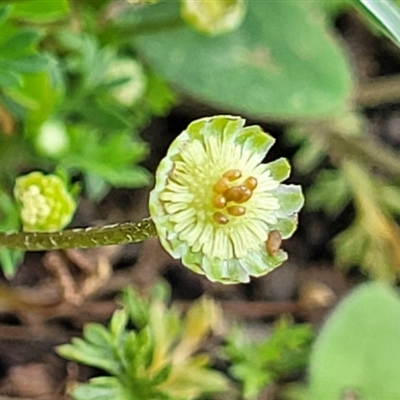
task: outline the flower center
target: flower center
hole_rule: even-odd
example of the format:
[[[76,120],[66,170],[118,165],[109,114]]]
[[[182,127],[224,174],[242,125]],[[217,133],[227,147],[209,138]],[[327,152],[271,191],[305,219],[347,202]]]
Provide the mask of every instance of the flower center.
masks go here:
[[[219,178],[213,187],[213,191],[215,194],[212,200],[213,208],[220,210],[213,213],[213,220],[220,225],[225,225],[230,221],[230,217],[239,217],[245,215],[247,209],[241,204],[245,204],[252,196],[253,192],[257,186],[257,179],[251,175],[240,184],[235,184],[236,181],[242,177],[242,172],[236,168],[225,172],[220,179]]]
[[[21,196],[22,205],[22,209],[21,213],[23,220],[30,224],[34,225],[41,222],[41,221],[49,216],[51,209],[45,196],[41,194],[40,188],[36,185],[31,184],[27,189]]]

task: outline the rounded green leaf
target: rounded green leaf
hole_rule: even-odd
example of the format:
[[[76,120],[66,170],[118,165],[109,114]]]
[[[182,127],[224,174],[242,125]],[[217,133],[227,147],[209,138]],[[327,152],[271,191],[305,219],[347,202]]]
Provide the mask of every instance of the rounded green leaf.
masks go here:
[[[154,68],[172,83],[190,95],[216,106],[235,112],[262,117],[272,117],[276,118],[326,116],[344,109],[351,90],[351,76],[345,57],[328,32],[322,17],[318,15],[317,10],[296,1],[249,1],[246,16],[240,27],[232,33],[217,37],[208,37],[196,32],[183,24],[175,28],[139,36],[136,41],[140,51]],[[151,8],[151,18],[162,20],[177,18],[179,13],[177,1],[158,3]]]
[[[316,342],[312,354],[310,368],[310,400],[337,400],[349,397],[365,400],[394,400],[400,398],[400,335],[400,301],[396,292],[388,286],[378,283],[370,283],[355,290],[340,304],[325,325]]]

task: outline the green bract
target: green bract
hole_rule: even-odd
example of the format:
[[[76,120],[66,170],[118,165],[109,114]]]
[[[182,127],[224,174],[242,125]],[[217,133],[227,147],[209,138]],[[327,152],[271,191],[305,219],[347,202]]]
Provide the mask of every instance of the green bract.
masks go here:
[[[172,143],[166,156],[159,165],[156,175],[156,185],[150,196],[150,213],[163,246],[175,258],[182,258],[183,264],[198,273],[204,274],[212,281],[227,283],[248,282],[250,276],[261,276],[271,271],[287,259],[287,254],[282,250],[266,243],[271,231],[278,231],[283,240],[289,238],[297,228],[297,213],[305,202],[299,185],[284,185],[280,183],[289,176],[290,166],[286,159],[282,158],[267,164],[259,164],[276,140],[256,126],[244,127],[245,119],[232,116],[217,116],[194,121]]]
[[[203,33],[214,35],[229,32],[237,28],[242,21],[245,13],[245,6],[243,0],[195,0],[182,0],[181,7],[181,12],[182,18],[197,30]]]
[[[67,190],[65,182],[59,177],[55,175],[45,175],[40,172],[32,172],[30,174],[17,178],[14,193],[16,199],[19,204],[21,209],[20,213],[24,231],[29,231],[47,232],[58,231],[64,228],[71,220],[76,208],[76,202]]]

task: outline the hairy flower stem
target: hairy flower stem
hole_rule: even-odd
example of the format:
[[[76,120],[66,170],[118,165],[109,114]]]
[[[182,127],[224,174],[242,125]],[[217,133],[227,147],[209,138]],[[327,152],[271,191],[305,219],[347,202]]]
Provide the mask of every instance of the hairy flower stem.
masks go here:
[[[26,251],[37,251],[76,248],[91,248],[109,245],[127,244],[128,243],[144,241],[146,239],[158,236],[153,222],[149,217],[138,222],[129,222],[125,223],[108,225],[101,227],[93,227],[72,229],[56,232],[30,232],[0,233],[0,247],[6,247],[12,249],[18,249]]]

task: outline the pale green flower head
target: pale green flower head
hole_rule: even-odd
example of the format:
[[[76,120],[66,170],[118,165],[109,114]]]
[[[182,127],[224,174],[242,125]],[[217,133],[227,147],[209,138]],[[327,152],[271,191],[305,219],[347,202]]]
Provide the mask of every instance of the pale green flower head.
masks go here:
[[[23,230],[29,232],[35,231],[40,232],[52,232],[62,230],[71,220],[76,208],[76,202],[67,189],[65,182],[59,177],[55,175],[45,175],[40,172],[33,172],[29,174],[18,178],[17,177],[14,189],[14,195],[20,207],[20,214],[23,225]]]
[[[237,28],[242,21],[245,14],[245,4],[243,0],[181,0],[181,15],[184,20],[194,28],[199,31],[211,35],[215,35],[229,32]]]
[[[227,283],[249,282],[250,276],[261,276],[275,269],[287,258],[287,254],[267,238],[290,238],[297,226],[297,214],[305,201],[300,186],[280,184],[290,175],[290,166],[287,160],[282,158],[267,164],[260,164],[276,140],[257,126],[244,127],[245,119],[232,116],[217,116],[194,121],[172,143],[165,158],[161,162],[156,173],[156,185],[150,196],[150,212],[163,247],[175,258],[182,258],[183,264],[197,273],[204,274],[212,281]]]

